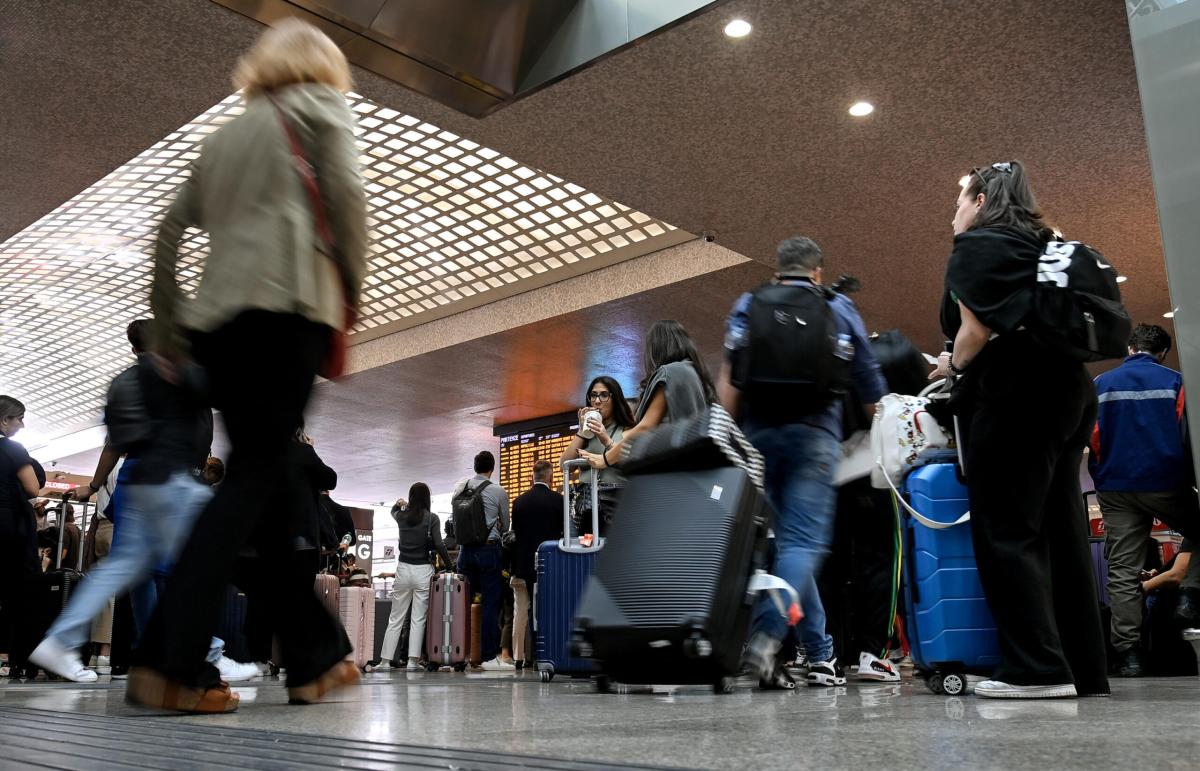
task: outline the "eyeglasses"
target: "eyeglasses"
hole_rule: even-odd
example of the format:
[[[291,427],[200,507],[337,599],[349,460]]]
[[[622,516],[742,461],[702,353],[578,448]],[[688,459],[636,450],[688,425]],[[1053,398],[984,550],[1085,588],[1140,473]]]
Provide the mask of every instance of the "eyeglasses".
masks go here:
[[[610,400],[611,396],[611,392],[600,392],[592,391],[588,393],[588,401],[598,401],[605,402]]]

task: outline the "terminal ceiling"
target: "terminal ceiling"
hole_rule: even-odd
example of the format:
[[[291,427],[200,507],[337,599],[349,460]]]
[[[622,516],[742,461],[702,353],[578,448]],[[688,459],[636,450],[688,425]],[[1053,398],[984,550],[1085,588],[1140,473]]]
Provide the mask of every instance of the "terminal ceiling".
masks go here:
[[[1098,246],[1131,280],[1122,287],[1137,320],[1161,321],[1169,302],[1125,10],[1121,4],[1078,0],[1043,3],[1000,0],[991,3],[732,0],[478,120],[370,73],[357,71],[357,91],[366,100],[495,151],[521,164],[690,233],[712,232],[721,246],[757,261],[770,262],[775,242],[800,231],[822,242],[831,271],[856,274],[866,287],[857,299],[872,328],[902,328],[927,347],[937,346],[936,312],[957,180],[970,166],[1017,157],[1030,163],[1042,203],[1062,232]],[[7,81],[0,159],[0,240],[9,238],[229,96],[228,72],[261,29],[257,23],[206,0],[123,0],[98,11],[87,3],[5,1],[0,65]],[[641,321],[668,310],[690,318],[707,354],[719,349],[720,321],[737,290],[765,275],[765,269],[733,268],[692,280],[694,292],[664,304],[661,290],[633,296],[619,307]],[[556,411],[575,402],[587,372],[551,346],[533,352],[539,370],[556,369],[555,386],[539,393],[527,413]],[[86,325],[60,318],[51,294],[39,304],[38,316],[53,332],[44,343],[62,360],[92,348]],[[370,404],[381,394],[436,406],[437,379],[415,379],[405,396],[386,389],[367,371],[344,385],[346,398]],[[478,412],[478,395],[462,394],[463,402],[438,406],[447,421],[422,424],[422,432],[470,426],[471,439],[482,438],[482,421],[449,419]],[[482,377],[511,390],[509,361],[489,361]],[[742,40],[727,39],[720,30],[735,15],[751,21],[755,31]],[[846,107],[861,98],[874,102],[878,111],[862,122],[847,116]],[[42,366],[38,376],[72,381],[87,372]],[[544,322],[541,332],[564,331],[561,322]],[[97,318],[109,311],[100,297],[93,307]],[[21,364],[5,351],[5,369]],[[463,360],[451,349],[444,362]]]

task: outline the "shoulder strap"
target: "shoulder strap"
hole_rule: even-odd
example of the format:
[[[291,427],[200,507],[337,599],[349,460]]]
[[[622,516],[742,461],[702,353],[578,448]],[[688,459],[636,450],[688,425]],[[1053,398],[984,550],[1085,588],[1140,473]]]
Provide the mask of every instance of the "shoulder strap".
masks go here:
[[[946,523],[935,521],[924,516],[908,503],[892,481],[880,458],[875,462],[883,471],[883,475],[894,497],[912,517],[925,527],[936,530],[945,530],[966,523],[970,521],[970,510],[966,511],[954,522]]]
[[[289,118],[273,95],[266,91],[266,96],[275,109],[287,138],[296,169],[308,197],[315,228],[323,248],[322,253],[334,263],[339,282],[342,286],[343,294],[347,293],[340,262],[337,257],[334,239],[313,165],[308,159],[304,151],[303,146]]]

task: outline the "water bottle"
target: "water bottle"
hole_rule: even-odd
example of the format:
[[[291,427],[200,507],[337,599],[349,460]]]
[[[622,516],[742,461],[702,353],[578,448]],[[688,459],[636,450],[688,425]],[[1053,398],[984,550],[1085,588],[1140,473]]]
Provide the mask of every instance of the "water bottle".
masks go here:
[[[853,358],[855,350],[849,334],[843,333],[838,335],[835,351],[835,355],[839,358],[848,361]]]

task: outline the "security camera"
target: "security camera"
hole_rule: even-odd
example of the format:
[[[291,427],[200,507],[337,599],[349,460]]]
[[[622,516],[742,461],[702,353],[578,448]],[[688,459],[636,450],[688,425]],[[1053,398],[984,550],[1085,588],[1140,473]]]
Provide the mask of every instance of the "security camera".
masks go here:
[[[705,230],[701,234],[701,238],[703,242],[707,243],[711,243],[716,241],[716,235],[714,232]]]

